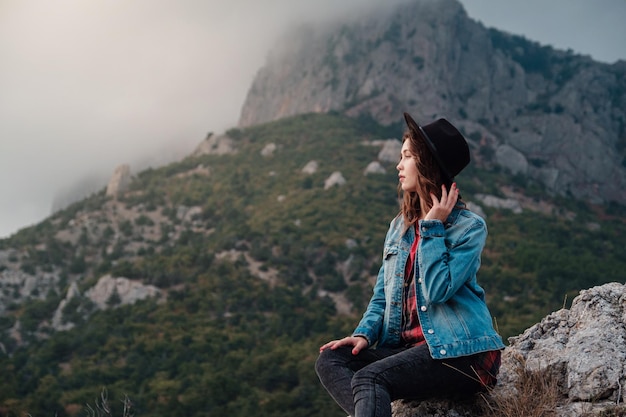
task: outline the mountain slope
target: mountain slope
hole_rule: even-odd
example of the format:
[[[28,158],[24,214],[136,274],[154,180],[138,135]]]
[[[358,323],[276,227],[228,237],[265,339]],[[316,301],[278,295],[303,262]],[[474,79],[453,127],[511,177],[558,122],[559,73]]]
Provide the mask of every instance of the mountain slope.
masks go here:
[[[197,154],[177,163],[139,173],[127,190],[113,200],[101,192],[0,243],[0,279],[3,309],[0,318],[0,374],[0,415],[77,415],[106,387],[115,401],[127,394],[135,405],[136,415],[323,416],[342,415],[318,384],[312,368],[320,342],[350,333],[368,300],[380,262],[381,246],[388,223],[397,212],[395,163],[381,151],[402,133],[365,119],[354,119],[334,114],[307,114],[253,127],[226,132],[234,151],[222,154]],[[488,293],[488,302],[504,337],[518,334],[583,288],[611,281],[623,281],[626,262],[623,258],[624,212],[620,206],[598,207],[549,197],[538,184],[496,170],[485,170],[472,164],[458,181],[463,196],[475,210],[485,213],[490,232],[479,278]],[[114,291],[100,308],[88,295],[105,276],[122,277],[160,289],[162,296],[123,304]],[[510,201],[517,195],[521,213],[493,206],[492,201]],[[61,309],[62,323],[75,326],[59,332],[50,319]],[[338,170],[346,184],[331,186],[327,181]],[[379,162],[385,173],[365,171],[371,162]],[[302,170],[316,160],[317,170]],[[532,198],[522,199],[519,189]]]

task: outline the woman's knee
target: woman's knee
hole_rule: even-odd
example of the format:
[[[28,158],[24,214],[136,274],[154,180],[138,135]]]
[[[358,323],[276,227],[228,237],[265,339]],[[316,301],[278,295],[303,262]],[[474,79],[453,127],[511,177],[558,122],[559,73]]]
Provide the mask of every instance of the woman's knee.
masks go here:
[[[327,356],[326,351],[322,351],[318,357],[315,363],[315,370],[318,375],[318,376],[322,373],[323,373],[326,368],[329,361],[328,358],[328,354]]]
[[[319,377],[320,376],[325,375],[337,368],[346,366],[346,360],[345,356],[340,349],[334,350],[326,349],[321,352],[317,359],[315,363],[315,370]]]

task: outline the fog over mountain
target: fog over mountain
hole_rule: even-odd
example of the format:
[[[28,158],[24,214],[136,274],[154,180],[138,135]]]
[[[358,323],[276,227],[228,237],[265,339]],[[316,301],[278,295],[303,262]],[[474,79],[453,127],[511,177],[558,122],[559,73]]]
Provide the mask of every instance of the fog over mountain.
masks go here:
[[[6,0],[0,6],[0,90],[0,193],[3,203],[0,207],[0,238],[48,216],[53,206],[68,200],[75,190],[91,191],[102,187],[117,165],[129,162],[133,172],[187,155],[211,131],[220,132],[236,124],[246,93],[274,40],[290,26],[306,20],[322,24],[330,19],[357,15],[364,8],[376,4],[374,0],[345,0],[338,4],[329,0],[313,2],[280,0],[263,1],[237,0],[226,2],[191,0],[176,1],[152,0],[89,2],[70,0],[43,2],[31,0]],[[536,0],[521,3],[510,0],[462,0],[470,17],[492,26],[561,48],[590,55],[595,59],[608,62],[626,58],[626,29],[622,23],[626,15],[626,2],[619,0],[584,1],[560,0],[546,3]]]

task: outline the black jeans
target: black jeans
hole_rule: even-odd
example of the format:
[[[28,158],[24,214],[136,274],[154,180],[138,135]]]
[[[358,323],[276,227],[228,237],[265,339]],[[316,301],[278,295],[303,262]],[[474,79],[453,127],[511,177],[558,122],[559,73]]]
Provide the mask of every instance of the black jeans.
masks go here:
[[[366,349],[355,355],[351,354],[352,347],[342,347],[335,350],[326,349],[319,356],[315,366],[316,372],[322,384],[336,402],[345,412],[354,417],[391,417],[391,402],[398,399],[426,399],[438,397],[454,397],[474,394],[484,389],[471,366],[475,363],[475,356],[469,356],[444,360],[436,360],[431,357],[426,344],[413,347]]]

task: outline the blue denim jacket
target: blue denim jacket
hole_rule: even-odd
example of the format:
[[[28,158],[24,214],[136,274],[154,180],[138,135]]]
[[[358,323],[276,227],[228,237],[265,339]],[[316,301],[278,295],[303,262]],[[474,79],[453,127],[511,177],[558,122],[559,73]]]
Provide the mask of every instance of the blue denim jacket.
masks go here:
[[[505,348],[502,340],[493,327],[491,315],[485,303],[484,290],[477,284],[476,275],[480,265],[480,256],[486,240],[487,230],[484,220],[470,211],[456,206],[444,224],[438,220],[421,220],[418,225],[420,237],[414,270],[417,274],[415,280],[419,320],[432,357],[438,359],[463,356]],[[366,337],[370,346],[390,347],[399,346],[401,341],[404,272],[411,245],[415,238],[414,227],[404,231],[404,219],[399,215],[391,223],[385,239],[382,265],[379,271],[371,300],[353,335]]]

